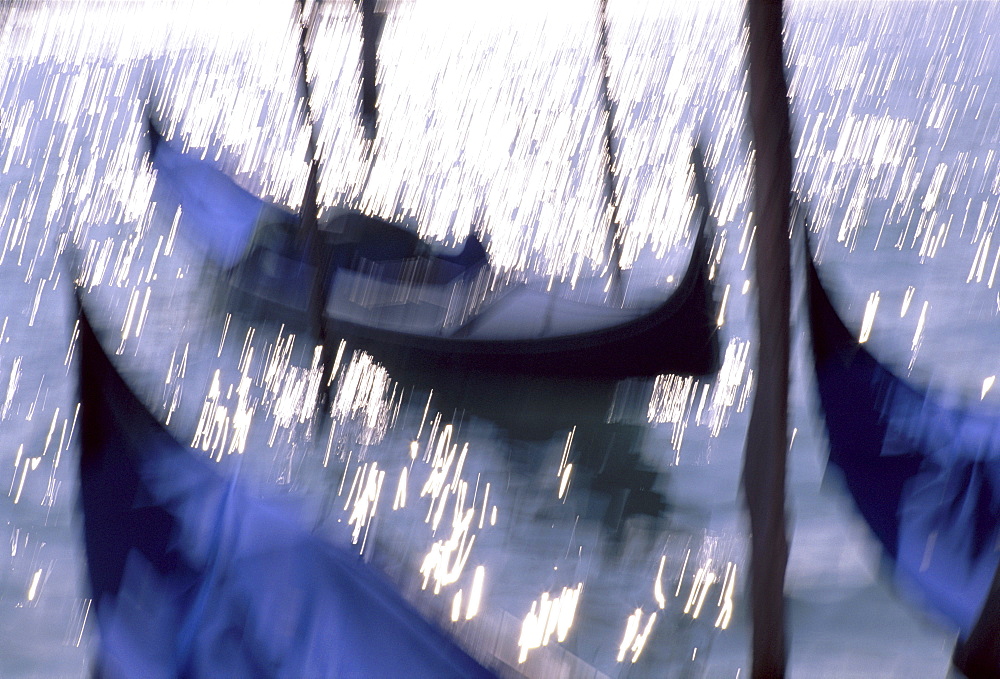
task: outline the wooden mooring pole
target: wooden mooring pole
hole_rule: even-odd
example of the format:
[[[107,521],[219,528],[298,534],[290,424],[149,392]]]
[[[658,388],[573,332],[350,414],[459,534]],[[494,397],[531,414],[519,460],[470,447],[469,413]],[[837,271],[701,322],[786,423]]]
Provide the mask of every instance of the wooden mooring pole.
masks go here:
[[[756,679],[784,677],[786,663],[784,581],[788,552],[785,512],[789,355],[790,264],[789,229],[792,168],[790,141],[790,119],[782,43],[782,0],[748,0],[746,19],[748,30],[749,111],[755,157],[754,178],[755,258],[759,332],[757,382],[744,455],[743,484],[748,509],[751,535],[750,582],[752,621],[752,676]]]

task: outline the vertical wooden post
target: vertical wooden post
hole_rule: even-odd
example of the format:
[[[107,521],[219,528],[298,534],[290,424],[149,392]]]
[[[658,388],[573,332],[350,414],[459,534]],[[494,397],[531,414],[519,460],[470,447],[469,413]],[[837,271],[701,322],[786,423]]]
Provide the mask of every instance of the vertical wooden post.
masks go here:
[[[321,247],[318,221],[319,207],[319,189],[318,185],[319,165],[316,123],[312,109],[312,101],[308,67],[309,63],[307,47],[312,16],[306,13],[306,0],[296,0],[299,22],[298,58],[299,64],[299,95],[302,99],[304,122],[309,128],[309,138],[307,148],[309,168],[301,209],[301,227],[298,236],[300,244],[309,254],[315,273],[309,293],[309,318],[320,347],[320,364],[322,375],[317,396],[321,424],[325,423],[328,400],[329,385],[332,380],[333,346],[327,334],[323,317],[326,294],[326,271],[330,265],[327,252]],[[311,10],[314,14],[318,9],[313,4]]]
[[[785,517],[789,351],[790,268],[789,228],[791,177],[790,121],[782,44],[782,0],[748,0],[746,17],[749,34],[748,66],[750,118],[755,155],[754,179],[755,251],[759,333],[757,383],[746,443],[743,472],[743,484],[749,515],[751,535],[750,579],[752,619],[752,678],[784,677],[786,656],[783,589],[788,550]]]
[[[361,98],[361,116],[365,139],[370,143],[375,141],[377,126],[377,109],[378,87],[377,83],[378,63],[378,46],[385,21],[385,13],[376,11],[376,0],[355,0],[360,7],[362,18]]]
[[[607,10],[607,0],[599,0],[598,57],[601,69],[600,89],[603,108],[605,113],[604,120],[605,174],[605,204],[611,208],[609,231],[606,243],[606,250],[608,258],[608,267],[613,285],[612,289],[616,303],[623,303],[624,295],[621,266],[622,250],[622,238],[619,212],[620,198],[617,176],[618,170],[617,148],[614,139],[614,133],[616,122],[616,106],[611,96],[610,84],[609,33]]]

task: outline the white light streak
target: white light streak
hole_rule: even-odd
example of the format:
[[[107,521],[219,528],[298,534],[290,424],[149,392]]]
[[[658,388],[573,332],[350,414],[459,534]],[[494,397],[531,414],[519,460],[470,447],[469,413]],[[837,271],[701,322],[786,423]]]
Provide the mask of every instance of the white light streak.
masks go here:
[[[865,343],[869,339],[875,316],[878,306],[880,298],[879,291],[871,293],[867,302],[865,311],[861,326],[859,338],[859,343]]]
[[[557,475],[560,479],[559,489],[556,496],[560,499],[564,499],[569,486],[571,476],[573,469],[573,464],[568,462],[569,455],[576,429],[574,426],[570,431],[567,437],[558,469]]]
[[[74,322],[74,326],[64,359],[63,364],[67,369],[65,374],[69,374],[69,368],[74,354],[79,333],[79,321],[78,319]]]
[[[635,663],[639,658],[644,648],[657,617],[657,612],[652,612],[647,620],[644,628],[639,632],[644,614],[642,608],[638,608],[629,616],[617,658],[617,662],[623,662],[628,653],[632,652],[631,662]]]
[[[668,374],[657,376],[654,381],[653,390],[647,409],[646,417],[648,422],[655,424],[668,423],[673,425],[671,440],[672,447],[676,454],[674,464],[679,463],[679,453],[690,418],[700,382],[692,377]]]
[[[22,458],[21,461],[22,462],[21,467],[22,470],[17,492],[14,498],[14,504],[18,504],[22,494],[27,474],[30,466],[30,470],[36,470],[41,458],[34,457],[29,458]],[[19,449],[19,453],[18,457],[20,457],[20,447]]]
[[[561,643],[565,641],[573,624],[577,607],[583,588],[582,581],[574,588],[563,587],[559,595],[551,598],[548,592],[543,593],[539,599],[532,602],[530,611],[523,620],[518,645],[520,650],[518,663],[525,662],[531,650],[547,645],[554,635],[557,641]]]
[[[469,530],[475,510],[471,508],[464,513],[461,519],[453,522],[452,533],[448,539],[435,541],[424,558],[419,573],[424,576],[422,587],[425,590],[433,578],[434,584],[434,593],[439,594],[442,588],[457,582],[463,571],[475,542],[475,534],[471,534]]]
[[[138,338],[145,323],[147,317],[149,300],[151,291],[151,287],[146,287],[141,309],[135,331],[134,337]]]
[[[474,571],[473,581],[465,615],[465,620],[470,620],[478,614],[480,608],[485,577],[485,567],[479,564]]]
[[[675,597],[678,597],[683,584],[684,575],[686,571],[686,567],[690,558],[691,550],[687,549],[685,554],[685,558],[678,578],[678,582],[677,587],[674,594]]]
[[[363,529],[366,533],[371,520],[375,515],[385,475],[384,471],[378,469],[377,463],[373,462],[370,466],[365,465],[366,472],[362,472],[361,482],[357,487],[357,494],[353,501],[353,508],[347,524],[354,526],[352,534],[352,543],[357,544]]]
[[[39,582],[43,571],[40,567],[33,575],[28,589],[27,596],[28,601],[33,601],[37,595]]]
[[[715,627],[723,630],[727,629],[733,616],[734,608],[733,593],[734,595],[737,568],[735,563],[728,563],[719,603],[721,608],[718,616],[715,622]]]
[[[711,436],[717,437],[728,421],[732,407],[736,402],[739,387],[747,373],[747,367],[751,342],[735,337],[730,340],[712,393],[711,404],[711,417],[709,423]],[[700,411],[696,419],[700,422]]]
[[[56,408],[53,415],[46,437],[45,443],[43,448],[42,455],[43,456],[47,453],[53,437],[59,414],[59,408]],[[57,448],[57,455],[59,451]]]
[[[121,341],[116,353],[119,354],[123,353],[125,343],[130,333],[131,326],[135,314],[139,296],[139,290],[133,290],[130,295],[126,315],[121,328]]]
[[[6,419],[9,413],[15,394],[17,390],[22,372],[21,368],[22,356],[17,356],[13,360],[4,401],[2,409],[0,409],[0,419]]]
[[[398,481],[393,503],[393,511],[406,507],[407,483],[408,475],[407,468],[403,467],[400,472],[400,476]]]
[[[728,283],[725,287],[722,300],[719,307],[719,311],[717,319],[717,327],[722,328],[725,322],[725,314],[731,285]]]
[[[79,647],[82,641],[82,639],[91,607],[92,599],[87,598],[84,603],[84,610],[82,616],[82,621],[80,627],[79,633],[75,641],[74,646]]]
[[[14,472],[11,485],[9,489],[8,496],[14,493],[13,492],[14,486],[17,481],[17,470],[20,464],[21,460],[23,456],[23,449],[24,447],[22,443],[19,446],[15,456],[14,467]]]
[[[566,493],[568,489],[573,468],[573,464],[569,463],[562,471],[558,494],[558,499],[565,499]]]
[[[911,367],[916,355],[916,353],[922,342],[923,331],[926,319],[926,315],[929,307],[929,302],[924,301],[911,344],[911,350],[912,354],[910,363]]]
[[[967,284],[974,279],[978,282],[981,282],[989,252],[992,232],[989,232],[980,242],[978,246],[968,275],[966,281]]]
[[[230,421],[227,408],[219,403],[221,396],[220,369],[215,369],[208,394],[203,404],[191,446],[206,451],[217,451],[216,462],[220,459],[223,452],[223,448],[228,438],[228,432]]]
[[[381,442],[392,423],[400,392],[387,371],[366,352],[355,351],[338,379],[330,411],[332,419],[342,426],[350,425],[351,434],[360,444],[367,445]],[[309,397],[317,393],[322,372],[317,358],[314,362],[315,377],[311,377]],[[343,349],[342,344],[337,354],[342,357]]]
[[[683,610],[684,614],[690,614],[692,618],[697,619],[700,615],[710,587],[717,581],[717,577],[711,569],[712,561],[710,558],[704,566],[700,567],[695,576],[689,596]]]
[[[913,298],[916,289],[912,286],[908,286],[907,290],[906,290],[900,312],[900,318],[905,317]]]
[[[662,611],[666,606],[666,601],[662,586],[662,576],[666,561],[666,555],[661,555],[661,557],[657,573],[654,582],[654,598],[658,606]]]
[[[42,278],[39,282],[33,302],[28,325],[29,327],[33,327],[40,302],[46,279]]]
[[[240,377],[237,389],[237,403],[230,423],[234,434],[226,454],[234,452],[242,455],[245,451],[255,410],[255,406],[250,399],[251,378],[245,373]]]
[[[481,506],[480,520],[478,526],[481,530],[484,525],[490,490],[490,484],[488,481],[485,486],[484,494]],[[492,523],[495,523],[495,510],[494,513],[494,519]]]

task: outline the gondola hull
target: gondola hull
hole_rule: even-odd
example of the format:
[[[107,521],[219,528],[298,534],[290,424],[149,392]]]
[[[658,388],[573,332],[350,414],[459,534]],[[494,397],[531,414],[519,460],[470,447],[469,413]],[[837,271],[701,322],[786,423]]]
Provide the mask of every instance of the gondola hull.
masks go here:
[[[448,329],[438,325],[433,333],[408,332],[374,320],[364,323],[337,308],[338,300],[332,296],[326,313],[327,334],[346,338],[377,355],[389,354],[417,366],[452,370],[574,378],[617,379],[654,376],[660,374],[708,375],[718,369],[719,356],[717,312],[708,275],[709,233],[704,223],[697,233],[688,268],[676,290],[658,306],[639,312],[580,305],[570,301],[537,299],[506,310],[506,319],[497,319],[494,327],[512,326],[525,317],[564,316],[570,317],[603,312],[607,319],[606,326],[573,333],[539,333],[517,337],[491,337],[488,330],[479,331],[478,336],[461,336],[462,328]]]
[[[252,497],[240,485],[238,478],[224,479],[196,452],[180,444],[157,422],[125,384],[102,349],[84,314],[80,316],[81,438],[80,483],[88,572],[100,634],[95,675],[103,677],[489,677],[493,676],[405,602],[392,585],[355,554],[308,531],[288,508]]]
[[[829,437],[831,464],[838,468],[856,507],[883,546],[898,587],[938,617],[958,628],[960,641],[955,664],[970,677],[1000,677],[1000,557],[1000,421],[988,413],[944,407],[891,372],[857,341],[839,318],[812,261],[808,259],[807,272],[814,361],[819,397]]]
[[[708,270],[712,242],[705,172],[698,151],[693,155],[700,214],[689,263],[677,287],[658,302],[636,307],[575,301],[558,289],[515,287],[493,300],[476,300],[488,254],[473,236],[459,256],[436,255],[408,229],[378,218],[350,211],[341,213],[309,238],[302,237],[299,218],[246,192],[208,162],[176,150],[151,126],[151,160],[164,201],[174,201],[181,210],[181,228],[223,269],[230,288],[227,300],[233,307],[302,328],[316,327],[309,299],[316,286],[327,291],[322,322],[326,337],[342,337],[381,356],[429,368],[573,378],[618,379],[672,373],[703,376],[717,370],[719,359],[717,311]],[[382,290],[382,301],[369,299],[374,288]],[[464,315],[456,323],[454,309]]]

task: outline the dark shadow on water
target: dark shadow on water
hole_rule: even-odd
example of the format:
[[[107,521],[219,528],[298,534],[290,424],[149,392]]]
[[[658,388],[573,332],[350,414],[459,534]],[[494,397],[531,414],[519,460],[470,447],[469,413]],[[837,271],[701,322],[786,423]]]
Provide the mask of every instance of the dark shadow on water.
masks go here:
[[[571,461],[574,465],[574,488],[585,490],[587,500],[581,508],[581,518],[599,522],[611,547],[621,541],[627,521],[638,516],[659,520],[667,514],[669,505],[663,491],[667,484],[666,472],[653,468],[640,457],[647,426],[609,421],[618,382],[613,380],[590,380],[426,369],[386,352],[377,357],[397,380],[424,392],[433,391],[435,407],[442,412],[463,413],[491,423],[504,439],[510,473],[531,479],[541,473],[544,461],[539,455],[540,445],[555,439],[565,440],[569,430],[573,430]]]

